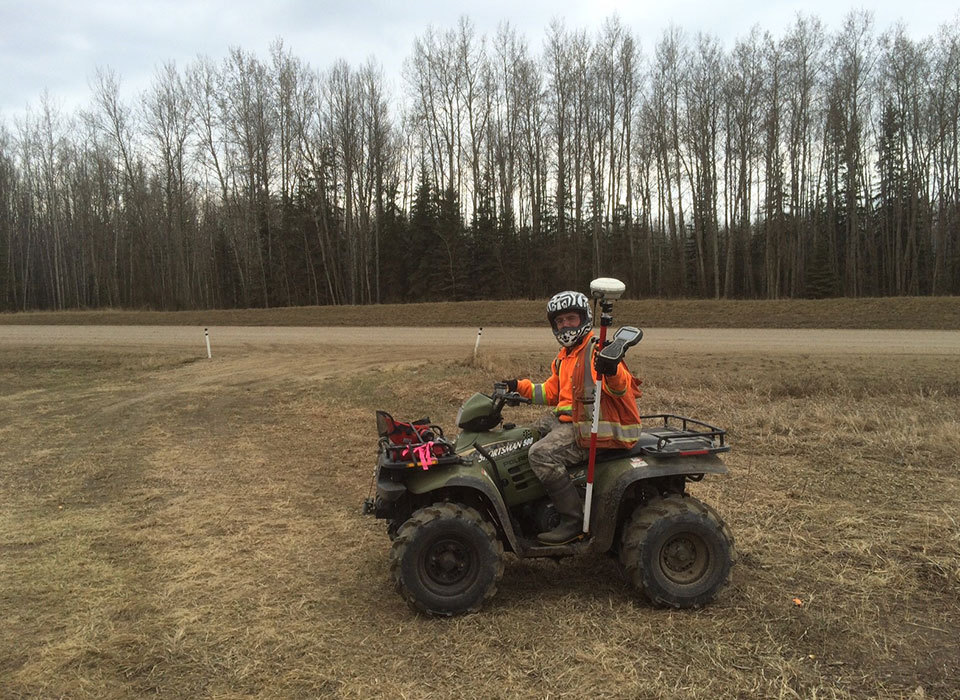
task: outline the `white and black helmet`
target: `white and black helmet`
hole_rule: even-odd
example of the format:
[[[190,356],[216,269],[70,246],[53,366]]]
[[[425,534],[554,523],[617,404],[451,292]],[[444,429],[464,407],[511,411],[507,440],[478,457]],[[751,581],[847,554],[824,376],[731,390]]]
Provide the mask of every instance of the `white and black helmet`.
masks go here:
[[[565,347],[573,347],[583,340],[592,328],[592,317],[588,299],[584,294],[573,291],[564,291],[554,295],[547,303],[547,317],[553,331],[559,343]],[[575,328],[566,328],[562,331],[558,331],[555,322],[556,316],[572,311],[578,312],[580,316],[580,324]]]

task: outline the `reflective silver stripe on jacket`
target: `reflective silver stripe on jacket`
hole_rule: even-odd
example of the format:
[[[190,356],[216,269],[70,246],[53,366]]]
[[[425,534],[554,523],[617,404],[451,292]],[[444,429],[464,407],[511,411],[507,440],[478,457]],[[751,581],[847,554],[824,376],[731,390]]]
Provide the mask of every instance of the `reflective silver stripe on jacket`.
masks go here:
[[[596,338],[591,338],[586,349],[586,356],[584,365],[583,394],[582,402],[584,406],[588,422],[588,435],[592,427],[593,409],[596,387],[591,371],[592,359],[592,354]]]
[[[544,388],[544,384],[533,384],[532,401],[534,405],[546,405],[547,403]]]
[[[590,436],[592,432],[593,409],[595,402],[595,386],[591,372],[593,345],[596,339],[591,339],[585,364],[583,400],[587,420],[582,422],[578,423],[578,432],[583,439]],[[598,422],[597,436],[598,440],[612,439],[623,443],[634,443],[639,439],[642,427],[638,424],[630,425],[622,425],[616,422],[604,421],[602,413]],[[626,393],[626,388],[621,392],[610,392],[621,397]]]
[[[634,443],[639,439],[642,428],[640,424],[630,425],[622,425],[618,423],[600,420],[598,423],[598,430],[597,434],[598,440],[612,439],[619,442],[630,443]],[[592,429],[592,421],[582,422],[577,424],[578,432],[581,438],[586,439],[590,437]]]

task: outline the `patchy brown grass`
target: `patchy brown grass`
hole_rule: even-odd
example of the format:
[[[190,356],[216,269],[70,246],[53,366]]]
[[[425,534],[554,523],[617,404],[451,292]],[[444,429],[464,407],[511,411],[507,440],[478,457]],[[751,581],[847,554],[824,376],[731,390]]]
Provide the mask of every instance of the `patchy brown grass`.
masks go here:
[[[880,298],[809,300],[704,300],[627,299],[617,303],[618,317],[635,319],[635,323],[648,327],[705,328],[799,328],[960,329],[960,297],[888,297]],[[208,326],[247,325],[302,326],[324,325],[359,326],[508,326],[543,325],[546,299],[353,306],[325,306],[261,309],[164,312],[114,310],[6,313],[0,314],[0,324],[152,325],[191,325]]]
[[[386,349],[355,358],[348,376],[332,347],[307,356],[273,350],[198,361],[175,349],[137,355],[100,351],[0,349],[0,551],[0,685],[4,696],[72,697],[209,696],[462,697],[948,697],[960,695],[960,541],[957,436],[960,429],[960,367],[954,357],[651,356],[638,353],[634,365],[645,377],[644,411],[673,410],[715,421],[731,430],[730,475],[693,485],[692,491],[722,512],[736,537],[740,558],[730,587],[707,609],[677,613],[638,603],[607,557],[585,557],[561,563],[509,560],[499,593],[481,614],[453,620],[424,619],[411,612],[393,591],[387,568],[388,542],[382,523],[358,515],[370,485],[375,438],[372,409],[450,424],[463,398],[500,376],[545,373],[552,349],[506,357],[385,363]]]

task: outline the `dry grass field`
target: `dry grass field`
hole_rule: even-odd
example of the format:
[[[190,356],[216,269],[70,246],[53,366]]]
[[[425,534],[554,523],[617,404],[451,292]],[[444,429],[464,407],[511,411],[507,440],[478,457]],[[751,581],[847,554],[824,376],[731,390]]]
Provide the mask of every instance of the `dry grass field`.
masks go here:
[[[374,408],[451,425],[460,402],[501,376],[544,375],[554,350],[547,334],[540,350],[469,356],[453,349],[427,362],[376,347],[348,353],[337,347],[234,349],[209,360],[178,348],[0,347],[0,684],[2,697],[421,697],[787,697],[960,697],[960,472],[960,366],[955,355],[718,354],[709,349],[653,355],[639,346],[631,366],[645,377],[644,411],[670,410],[715,421],[730,430],[729,474],[692,485],[691,491],[720,510],[736,537],[739,559],[730,584],[707,609],[677,613],[638,603],[607,556],[559,562],[508,560],[499,593],[481,614],[449,620],[424,619],[410,611],[392,589],[384,524],[358,514],[371,483],[375,447]],[[530,409],[515,409],[518,421],[533,415]]]
[[[539,326],[544,323],[545,300],[528,300],[420,303],[353,306],[321,306],[263,309],[186,311],[172,312],[108,310],[52,312],[0,313],[0,324],[152,325],[215,326],[257,325],[282,326],[469,326]],[[618,314],[643,327],[678,328],[849,328],[960,329],[960,297],[886,297],[882,298],[842,298],[818,300],[789,299],[783,300],[626,299],[618,302]]]

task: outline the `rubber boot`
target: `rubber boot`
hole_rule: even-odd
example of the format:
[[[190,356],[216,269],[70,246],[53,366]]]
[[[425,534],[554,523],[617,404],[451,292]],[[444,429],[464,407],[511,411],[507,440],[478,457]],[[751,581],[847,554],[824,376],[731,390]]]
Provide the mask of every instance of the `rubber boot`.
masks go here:
[[[549,496],[561,518],[560,524],[556,528],[538,535],[538,540],[542,543],[548,545],[562,545],[577,539],[582,535],[582,512],[583,508],[579,493],[573,483],[568,481],[555,491],[548,491]]]

